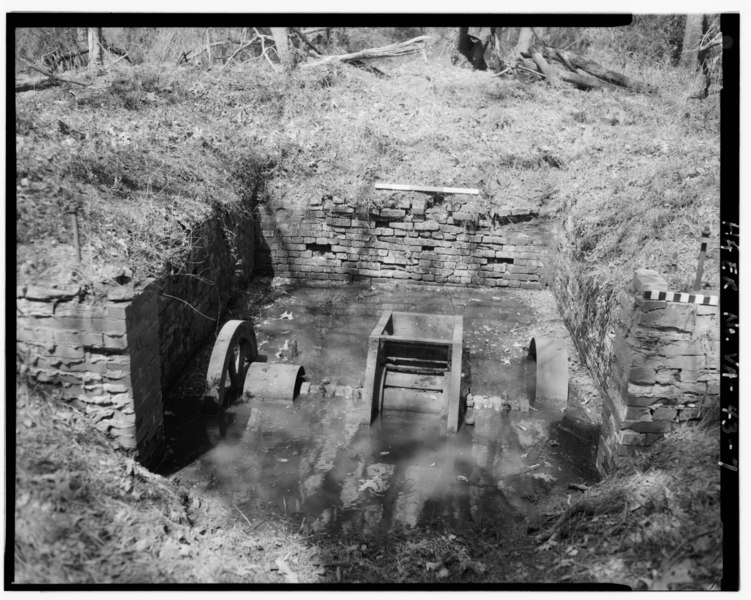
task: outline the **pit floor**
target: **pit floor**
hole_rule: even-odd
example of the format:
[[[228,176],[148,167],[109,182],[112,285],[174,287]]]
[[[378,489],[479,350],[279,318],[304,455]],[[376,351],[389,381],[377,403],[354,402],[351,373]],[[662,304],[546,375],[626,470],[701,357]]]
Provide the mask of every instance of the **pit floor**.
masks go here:
[[[186,384],[166,400],[166,428],[171,440],[171,476],[191,485],[197,494],[217,494],[255,518],[283,518],[298,523],[301,531],[349,534],[385,532],[397,528],[442,527],[455,533],[490,526],[498,530],[535,524],[546,499],[566,494],[569,482],[588,483],[597,478],[593,466],[593,448],[557,429],[567,405],[531,401],[529,412],[521,412],[522,398],[527,398],[534,365],[527,357],[529,342],[535,335],[567,339],[571,393],[591,411],[597,406],[595,389],[572,344],[549,291],[456,289],[452,288],[371,287],[363,284],[332,288],[292,287],[272,290],[261,300],[253,290],[232,309],[230,317],[253,320],[260,352],[270,361],[300,363],[318,393],[299,396],[295,401],[241,400],[219,418],[202,416]],[[475,425],[462,424],[458,433],[449,436],[439,415],[389,413],[370,425],[370,409],[355,390],[363,384],[368,337],[383,310],[464,315],[465,382],[474,396],[495,397],[467,410],[474,413]],[[199,355],[192,369],[194,381],[203,377],[211,343]],[[296,344],[298,355],[290,358],[288,349]]]

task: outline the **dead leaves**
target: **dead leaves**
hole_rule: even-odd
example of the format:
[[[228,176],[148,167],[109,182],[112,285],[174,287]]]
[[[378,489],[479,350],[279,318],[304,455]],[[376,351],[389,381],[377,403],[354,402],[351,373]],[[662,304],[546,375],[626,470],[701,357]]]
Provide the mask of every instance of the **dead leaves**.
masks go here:
[[[652,571],[652,578],[640,578],[640,581],[644,582],[649,590],[660,591],[665,591],[679,589],[683,585],[693,583],[693,578],[691,574],[695,566],[694,562],[690,559],[686,559],[678,563],[670,566],[662,572],[655,570]]]
[[[299,583],[299,579],[297,574],[290,568],[286,561],[281,558],[276,558],[275,563],[280,574],[284,577],[285,583]]]

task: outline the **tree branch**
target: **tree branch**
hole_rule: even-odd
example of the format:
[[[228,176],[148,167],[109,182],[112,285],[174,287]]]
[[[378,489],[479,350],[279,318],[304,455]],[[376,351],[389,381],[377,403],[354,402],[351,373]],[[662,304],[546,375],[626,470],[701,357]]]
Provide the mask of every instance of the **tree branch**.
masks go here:
[[[311,43],[302,31],[298,28],[290,28],[292,32],[298,35],[303,42],[318,55],[321,56],[322,54],[316,47],[316,46]]]
[[[63,82],[71,83],[85,87],[89,87],[90,84],[83,83],[73,80],[61,78],[56,76],[50,72],[44,70],[36,66],[32,63],[16,55],[16,59],[25,64],[30,68],[50,78],[51,79]]]

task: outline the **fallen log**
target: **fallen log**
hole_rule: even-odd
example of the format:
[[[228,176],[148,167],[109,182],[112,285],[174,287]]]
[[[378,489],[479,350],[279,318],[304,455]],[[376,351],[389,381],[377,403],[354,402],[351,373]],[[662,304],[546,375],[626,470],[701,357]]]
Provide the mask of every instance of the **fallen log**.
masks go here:
[[[557,60],[569,68],[574,68],[579,69],[602,80],[615,85],[633,90],[640,93],[657,93],[657,87],[633,79],[622,74],[608,69],[585,57],[567,51],[554,48],[546,47],[543,52],[544,56],[549,59],[553,59]]]
[[[420,36],[410,40],[382,47],[363,50],[358,52],[340,55],[329,55],[315,61],[301,64],[299,68],[306,68],[339,62],[348,62],[360,61],[368,59],[389,58],[413,54],[424,50],[427,42],[431,36]]]
[[[53,74],[16,55],[17,60],[27,65],[27,67],[44,75],[50,79],[59,82],[71,83],[85,87],[89,87],[90,84],[80,82],[70,79],[64,79]],[[17,85],[16,92],[25,91],[23,88],[19,90]],[[26,88],[29,89],[43,89],[38,87],[34,88]],[[48,84],[43,87],[50,87]],[[22,86],[26,84],[21,84]]]
[[[560,75],[561,79],[576,86],[578,88],[587,91],[593,89],[601,89],[607,87],[614,87],[607,84],[607,83],[589,75],[577,72],[565,72]]]
[[[530,56],[538,68],[545,76],[548,82],[554,85],[559,85],[558,77],[555,71],[543,57],[541,53],[536,48],[532,47],[529,51]]]
[[[45,78],[27,82],[21,83],[15,85],[15,93],[34,90],[41,90],[59,85],[58,81],[54,79]]]

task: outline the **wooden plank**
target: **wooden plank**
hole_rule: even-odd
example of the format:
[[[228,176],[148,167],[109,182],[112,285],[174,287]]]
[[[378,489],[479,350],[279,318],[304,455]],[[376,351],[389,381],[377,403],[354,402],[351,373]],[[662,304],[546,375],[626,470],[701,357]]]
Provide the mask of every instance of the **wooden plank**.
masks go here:
[[[382,411],[397,411],[436,414],[446,415],[446,402],[444,394],[438,392],[434,392],[396,388],[385,388],[383,392]]]
[[[436,368],[441,368],[446,369],[448,366],[448,357],[439,359],[438,358],[422,357],[423,356],[415,357],[399,355],[393,356],[386,356],[385,361],[392,361],[402,363],[406,366],[410,366],[413,365],[417,367]]]
[[[413,346],[440,346],[447,347],[451,345],[450,341],[445,339],[427,338],[421,338],[417,339],[412,337],[400,336],[392,335],[394,336],[381,336],[381,339],[388,342],[397,342],[406,343]]]
[[[447,372],[447,367],[432,367],[408,365],[391,362],[386,362],[384,366],[388,370],[403,373],[410,373],[416,375],[442,376]]]
[[[460,194],[479,195],[479,189],[471,188],[462,188],[442,187],[426,186],[406,184],[401,184],[381,183],[375,183],[375,189],[402,191],[413,191],[429,193],[452,194]]]
[[[444,376],[423,375],[401,372],[387,371],[385,385],[388,387],[394,387],[411,389],[416,390],[422,390],[443,391],[444,387]]]
[[[383,340],[382,345],[382,351],[380,355],[385,360],[392,361],[405,362],[409,358],[415,359],[421,361],[428,361],[448,366],[449,356],[448,348],[444,346],[409,343],[390,343],[387,338],[380,338]]]

